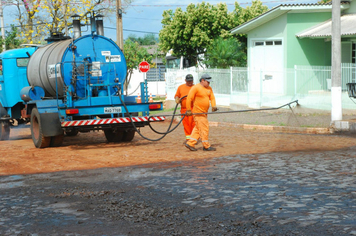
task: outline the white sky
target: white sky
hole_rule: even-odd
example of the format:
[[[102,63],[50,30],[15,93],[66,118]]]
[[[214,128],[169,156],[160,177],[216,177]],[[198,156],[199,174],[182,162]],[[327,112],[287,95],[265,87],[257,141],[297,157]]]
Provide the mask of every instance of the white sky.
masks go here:
[[[148,33],[156,33],[157,37],[162,26],[161,23],[163,11],[166,10],[171,9],[175,10],[177,7],[181,7],[185,11],[187,5],[191,3],[197,4],[203,1],[181,0],[158,0],[154,1],[150,0],[135,0],[127,9],[125,14],[123,16],[123,21],[124,37],[125,39],[131,34],[141,37]],[[281,4],[313,3],[315,3],[319,0],[262,0],[263,4],[271,8]],[[116,21],[115,16],[106,19],[104,24],[106,36],[111,38],[116,42]],[[18,25],[13,16],[16,9],[10,6],[3,6],[5,27],[11,24]],[[231,0],[224,1],[228,6],[229,11],[233,11],[235,1]],[[238,0],[240,6],[245,7],[250,5],[251,0]],[[210,1],[206,1],[211,4],[216,4],[222,2],[217,0]],[[4,28],[7,30],[10,28]]]

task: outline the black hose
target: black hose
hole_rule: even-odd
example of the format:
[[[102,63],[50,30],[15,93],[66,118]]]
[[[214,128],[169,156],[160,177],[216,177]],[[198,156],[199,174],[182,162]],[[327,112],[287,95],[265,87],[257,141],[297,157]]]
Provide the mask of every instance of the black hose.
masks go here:
[[[162,134],[162,137],[161,137],[157,139],[150,139],[142,135],[135,125],[130,114],[126,105],[122,99],[121,96],[120,90],[118,87],[118,91],[117,93],[121,102],[123,105],[128,115],[129,115],[130,121],[138,134],[143,138],[150,141],[158,141],[162,139],[169,133],[170,133],[176,129],[180,124],[187,114],[181,114],[182,118],[174,128],[170,129],[172,125],[174,118],[176,115],[176,111],[179,103],[177,103],[174,110],[173,115],[163,115],[166,116],[172,116],[172,118],[169,126],[166,132],[160,132],[155,130],[150,124],[150,119],[156,116],[149,116],[148,119],[148,124],[152,131],[153,131],[158,134]],[[298,106],[298,100],[295,100],[291,102],[278,107],[272,108],[253,109],[245,110],[232,111],[218,112],[195,113],[192,113],[192,115],[212,114],[231,113],[246,112],[257,111],[272,110],[276,110],[281,108],[287,106],[291,109],[291,104],[295,102]],[[180,101],[184,98],[188,96],[183,96],[180,100]]]
[[[295,100],[291,102],[278,107],[272,108],[253,109],[243,110],[231,111],[215,112],[196,113],[192,113],[192,115],[196,115],[209,114],[216,114],[229,113],[233,113],[248,112],[257,111],[272,110],[276,110],[286,106],[289,106],[290,110],[291,109],[290,105],[293,103],[296,103],[298,106],[298,100]],[[171,115],[163,115],[166,116],[173,116]],[[185,114],[186,116],[186,113]],[[174,114],[173,115],[174,117]]]
[[[181,114],[182,116],[181,120],[178,123],[174,128],[168,131],[167,129],[167,134],[175,130],[180,124],[183,120],[185,118],[186,114]],[[164,134],[166,133],[159,132],[154,129],[150,124],[150,123],[148,124],[152,131],[153,131],[158,134]],[[174,110],[172,119],[173,121],[177,108],[179,103],[177,103]],[[182,97],[181,96],[180,101],[186,97],[188,96],[186,95]],[[149,119],[152,117],[153,117],[155,116],[150,116]],[[171,116],[170,114],[169,116]]]
[[[148,138],[141,134],[139,130],[137,128],[132,120],[132,118],[125,103],[124,102],[121,97],[120,89],[118,89],[118,93],[117,93],[121,102],[123,105],[128,115],[129,115],[130,121],[132,124],[137,133],[143,138],[150,141],[158,141],[162,139],[169,133],[176,129],[179,125],[185,116],[185,114],[179,123],[172,129],[170,129],[172,125],[177,107],[178,107],[178,103],[175,108],[174,113],[169,126],[166,132],[162,133],[163,132],[159,132],[153,129],[150,124],[150,118],[153,116],[149,116],[148,119],[149,125],[151,129],[155,132],[159,134],[163,134],[162,137],[161,137],[157,139],[152,139]]]

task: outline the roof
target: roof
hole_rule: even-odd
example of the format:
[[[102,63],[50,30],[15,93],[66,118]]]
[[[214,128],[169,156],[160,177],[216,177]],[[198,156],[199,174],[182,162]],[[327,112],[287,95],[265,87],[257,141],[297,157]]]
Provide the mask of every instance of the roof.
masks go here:
[[[313,38],[326,38],[331,37],[332,33],[332,19],[330,19],[326,21],[313,27],[296,34],[297,38],[306,38],[304,37]],[[354,24],[355,24],[356,20],[356,14],[345,14],[347,15],[342,15],[340,19],[341,21],[341,36],[356,35],[356,28]]]
[[[35,47],[28,47],[24,48],[20,48],[7,50],[3,52],[0,54],[0,58],[5,59],[22,58],[29,58],[27,52],[31,55],[34,53],[37,48]]]
[[[326,12],[332,12],[332,6],[331,2],[324,4],[283,4],[279,5],[247,22],[244,23],[231,30],[231,34],[245,34],[250,31],[284,14],[289,13],[303,13]],[[342,1],[340,6],[342,10],[349,8],[350,4],[348,1]]]

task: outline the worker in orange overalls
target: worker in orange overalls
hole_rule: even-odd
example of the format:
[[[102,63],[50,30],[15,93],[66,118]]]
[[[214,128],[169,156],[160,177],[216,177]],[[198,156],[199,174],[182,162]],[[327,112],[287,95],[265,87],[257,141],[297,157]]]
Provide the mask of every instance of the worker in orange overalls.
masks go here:
[[[175,97],[176,104],[181,103],[181,111],[180,109],[181,114],[185,114],[187,109],[186,108],[186,100],[187,98],[183,96],[187,96],[190,90],[194,84],[193,81],[193,77],[191,74],[187,74],[185,80],[186,83],[179,86],[176,92]],[[190,138],[190,136],[195,125],[194,120],[192,116],[185,116],[182,122],[184,127],[184,131],[186,138],[185,144]]]
[[[185,145],[189,150],[193,151],[197,151],[195,146],[200,138],[203,145],[203,151],[216,151],[216,148],[212,147],[211,146],[208,140],[209,132],[209,125],[207,117],[207,114],[194,114],[197,113],[207,113],[209,109],[211,100],[212,111],[214,112],[217,111],[216,102],[214,94],[212,89],[209,85],[212,80],[211,76],[208,74],[203,74],[200,80],[200,83],[192,87],[188,95],[186,103],[187,109],[187,115],[191,116],[193,112],[193,117],[195,122],[195,126],[193,130],[189,141]],[[191,107],[193,103],[193,108]]]

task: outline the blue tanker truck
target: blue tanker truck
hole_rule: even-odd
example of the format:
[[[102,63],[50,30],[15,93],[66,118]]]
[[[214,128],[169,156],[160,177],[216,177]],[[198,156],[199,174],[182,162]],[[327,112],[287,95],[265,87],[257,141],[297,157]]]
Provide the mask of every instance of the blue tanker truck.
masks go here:
[[[91,34],[81,37],[81,28],[79,19],[73,19],[74,38],[61,34],[53,34],[46,40],[50,43],[44,46],[27,47],[5,51],[0,54],[0,60],[3,69],[0,73],[0,141],[9,139],[10,129],[25,124],[30,125],[32,140],[37,148],[60,146],[63,141],[64,135],[73,136],[81,132],[88,132],[96,130],[103,130],[107,141],[112,142],[131,141],[134,137],[137,127],[144,127],[152,121],[162,121],[165,117],[149,117],[149,110],[163,110],[162,102],[148,103],[147,82],[141,82],[141,103],[136,103],[134,96],[126,96],[123,91],[127,68],[124,55],[116,43],[103,35],[103,24],[101,19],[93,13],[90,16]]]

